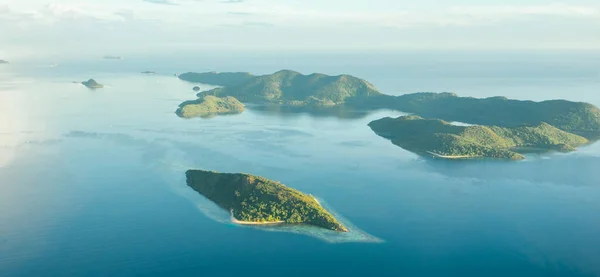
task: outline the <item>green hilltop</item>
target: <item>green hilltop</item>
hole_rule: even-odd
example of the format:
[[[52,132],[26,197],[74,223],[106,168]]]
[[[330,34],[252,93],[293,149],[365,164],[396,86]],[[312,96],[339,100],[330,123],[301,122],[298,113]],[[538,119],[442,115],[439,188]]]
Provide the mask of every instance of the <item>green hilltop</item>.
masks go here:
[[[194,83],[199,83],[211,85],[222,86],[230,86],[241,83],[247,81],[256,77],[256,76],[246,72],[225,72],[221,73],[217,72],[208,72],[202,73],[189,72],[178,75],[178,78],[182,80]]]
[[[484,125],[496,125],[506,127],[525,125],[535,125],[545,122],[562,130],[591,138],[597,135],[600,130],[600,109],[593,105],[588,103],[559,100],[552,100],[540,102],[515,100],[508,99],[504,97],[477,98],[467,97],[460,97],[452,93],[414,93],[396,97],[390,104],[390,108],[410,113],[414,113],[427,118],[437,118],[449,121],[456,121]]]
[[[422,155],[453,159],[470,158],[489,158],[519,160],[525,158],[521,153],[532,151],[573,151],[577,147],[585,144],[589,141],[583,137],[563,131],[546,123],[542,123],[532,126],[523,126],[510,128],[494,126],[456,126],[442,120],[434,119],[424,119],[418,116],[404,116],[393,119],[388,117],[368,123],[371,129],[381,136],[390,139],[394,144],[412,152]]]
[[[270,74],[258,76],[243,72],[221,73],[212,72],[202,73],[186,73],[179,75],[182,80],[224,86],[197,94],[200,99],[209,95],[221,97],[232,96],[242,102],[262,105],[269,104],[294,107],[317,108],[343,107],[362,110],[388,109],[417,114],[426,118],[437,118],[449,121],[456,121],[482,125],[492,125],[504,127],[512,127],[526,125],[537,125],[545,122],[562,130],[593,139],[600,137],[600,109],[589,103],[554,100],[539,102],[508,99],[504,97],[477,98],[469,97],[460,97],[453,93],[417,93],[394,96],[382,94],[369,82],[350,75],[329,76],[317,73],[306,75],[290,70],[283,70]]]
[[[294,71],[288,70],[282,70],[272,74],[250,78],[244,81],[223,87],[199,93],[198,96],[201,97],[208,95],[221,96],[232,96],[243,102],[259,104],[278,104],[296,106],[320,106],[324,107],[342,104],[350,100],[364,99],[381,95],[374,86],[366,81],[349,75],[330,76],[322,74],[316,74],[304,75]]]
[[[186,174],[188,186],[223,208],[228,210],[236,220],[247,222],[264,223],[273,223],[282,222],[290,224],[306,224],[341,232],[349,231],[335,219],[333,215],[324,209],[315,198],[294,189],[289,188],[280,183],[262,177],[246,174],[221,173],[199,170],[188,170]]]
[[[206,96],[201,99],[183,102],[179,107],[176,112],[178,116],[186,118],[199,117],[209,117],[220,114],[232,114],[244,112],[244,104],[243,104],[233,97],[223,97],[221,98],[213,96]]]

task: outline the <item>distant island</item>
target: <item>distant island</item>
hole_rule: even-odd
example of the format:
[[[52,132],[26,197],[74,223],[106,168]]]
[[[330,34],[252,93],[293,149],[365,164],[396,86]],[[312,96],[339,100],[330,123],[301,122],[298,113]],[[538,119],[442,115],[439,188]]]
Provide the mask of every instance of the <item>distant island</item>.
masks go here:
[[[80,83],[87,87],[91,89],[103,88],[104,86],[104,85],[97,83],[94,79],[90,79],[87,81],[82,82]]]
[[[184,118],[201,117],[209,117],[221,114],[234,114],[244,112],[244,104],[243,104],[233,97],[223,97],[221,98],[213,96],[206,96],[201,99],[183,102],[179,107],[176,112],[177,115]]]
[[[150,75],[153,75],[157,73],[154,71],[144,71],[140,73]]]
[[[535,152],[558,151],[568,152],[589,142],[586,138],[563,131],[547,123],[542,123],[532,126],[523,126],[510,128],[493,126],[456,126],[442,120],[434,119],[424,119],[418,116],[403,116],[398,118],[385,118],[373,121],[369,125],[378,135],[390,139],[394,144],[412,152],[425,156],[432,156],[437,158],[456,159],[485,158],[520,160],[525,158],[521,153]]]
[[[119,56],[112,56],[108,55],[110,56],[104,56],[103,59],[110,60],[123,60],[123,58]]]
[[[216,72],[209,72],[201,73],[190,72],[177,75],[179,79],[190,82],[195,83],[199,83],[218,86],[231,86],[236,85],[249,80],[256,78],[256,76],[246,72],[226,72],[222,73]]]
[[[282,184],[262,177],[245,174],[220,173],[200,170],[188,170],[186,174],[188,186],[223,208],[231,212],[233,222],[240,224],[306,224],[340,232],[349,231],[335,219],[333,215],[324,209],[315,198],[294,189],[289,188]]]
[[[9,64],[9,62],[5,60],[1,60],[0,58],[0,64]]]

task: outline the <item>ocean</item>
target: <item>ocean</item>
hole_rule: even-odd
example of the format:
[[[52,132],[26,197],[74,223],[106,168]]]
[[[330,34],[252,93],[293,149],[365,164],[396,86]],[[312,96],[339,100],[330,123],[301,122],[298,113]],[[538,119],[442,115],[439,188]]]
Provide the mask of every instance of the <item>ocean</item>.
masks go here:
[[[366,124],[382,117],[403,115],[395,110],[345,116],[263,111],[250,107],[243,114],[205,119],[180,119],[173,113],[182,101],[194,99],[193,85],[177,79],[173,74],[191,71],[248,71],[259,75],[287,68],[304,73],[351,74],[368,80],[383,92],[395,95],[420,91],[449,92],[476,97],[502,96],[529,100],[564,99],[589,102],[600,106],[600,53],[475,52],[416,52],[412,53],[209,53],[127,57],[121,61],[99,59],[14,61],[0,69],[0,276],[461,276],[600,276],[600,200],[600,144],[589,145],[573,153],[531,154],[522,162],[475,161],[461,162],[423,159],[374,134]],[[352,230],[349,234],[334,234],[314,228],[247,227],[230,224],[227,213],[185,186],[185,170],[193,168],[260,175],[316,196]],[[92,91],[74,82],[91,78],[108,87]],[[156,75],[139,74],[147,70],[157,71]]]

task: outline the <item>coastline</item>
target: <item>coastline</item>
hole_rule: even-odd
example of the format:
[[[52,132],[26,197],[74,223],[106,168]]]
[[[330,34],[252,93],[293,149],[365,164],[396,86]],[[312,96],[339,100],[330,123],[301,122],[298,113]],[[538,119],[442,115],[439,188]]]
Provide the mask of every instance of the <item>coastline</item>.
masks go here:
[[[235,224],[244,225],[276,225],[285,223],[285,221],[264,222],[257,222],[245,221],[241,221],[236,219],[233,214],[233,210],[230,210],[231,218],[231,222]]]
[[[477,158],[477,156],[462,155],[461,157],[460,155],[454,156],[447,156],[438,154],[430,151],[426,151],[427,153],[432,155],[437,158],[448,159],[466,159]]]

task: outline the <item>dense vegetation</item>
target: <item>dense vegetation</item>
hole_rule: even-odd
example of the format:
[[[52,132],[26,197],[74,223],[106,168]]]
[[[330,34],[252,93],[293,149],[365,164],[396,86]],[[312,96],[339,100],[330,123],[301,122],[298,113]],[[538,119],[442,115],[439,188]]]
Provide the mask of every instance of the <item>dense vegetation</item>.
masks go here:
[[[381,95],[373,85],[364,80],[349,75],[331,76],[320,74],[303,75],[297,72],[288,70],[283,70],[272,74],[251,78],[240,83],[227,86],[200,93],[198,96],[212,95],[217,96],[233,96],[243,102],[262,104],[278,104],[296,106],[303,106],[326,107],[342,104],[348,100],[365,99]]]
[[[331,76],[320,74],[303,75],[294,71],[282,70],[273,74],[258,76],[254,76],[248,73],[185,73],[179,77],[185,80],[225,86],[198,93],[198,97],[202,98],[209,95],[221,97],[232,96],[245,103],[278,105],[301,108],[308,112],[341,107],[364,110],[381,109],[391,109],[416,114],[425,117],[483,125],[507,127],[511,128],[521,126],[536,126],[546,123],[564,131],[580,135],[593,140],[600,138],[600,110],[592,104],[562,100],[553,100],[540,102],[513,100],[502,97],[481,98],[460,97],[452,93],[418,93],[395,96],[381,94],[373,85],[364,80],[348,75]]]
[[[417,93],[398,96],[392,103],[392,108],[430,118],[438,118],[449,121],[456,121],[484,125],[495,125],[505,127],[511,127],[525,125],[536,125],[545,122],[567,132],[575,133],[589,138],[594,136],[594,133],[600,132],[600,109],[591,104],[579,102],[572,102],[564,100],[553,100],[540,102],[513,100],[502,97],[494,97],[482,99],[469,97],[459,97],[452,93]]]
[[[225,72],[223,73],[213,72],[197,73],[191,72],[187,72],[179,75],[178,77],[182,80],[195,83],[200,83],[219,86],[231,86],[247,81],[256,77],[249,73],[243,72]]]
[[[245,174],[238,174],[220,173],[198,170],[190,170],[186,172],[187,184],[195,190],[225,209],[232,211],[234,217],[238,220],[253,222],[275,222],[282,221],[293,224],[302,223],[342,232],[347,232],[346,228],[341,224],[311,196],[285,186],[280,183],[261,177]]]
[[[90,79],[87,81],[82,82],[83,85],[89,88],[94,89],[99,88],[103,88],[104,86],[104,85],[97,83],[94,79]]]
[[[219,114],[229,114],[240,113],[244,111],[244,104],[243,104],[233,97],[225,97],[221,98],[213,96],[206,96],[201,99],[191,101],[187,101],[181,104],[175,113],[181,117],[187,118],[196,117],[208,117]]]
[[[534,126],[511,127],[511,128],[492,126],[456,126],[441,120],[433,119],[424,119],[418,116],[404,116],[394,119],[389,117],[371,122],[369,126],[379,135],[388,138],[395,144],[410,151],[423,155],[437,155],[448,158],[471,158],[480,157],[519,160],[525,158],[518,152],[525,152],[533,149],[547,151],[553,150],[564,151],[573,151],[576,147],[586,144],[588,140],[580,136],[563,131],[546,123],[541,123]]]

